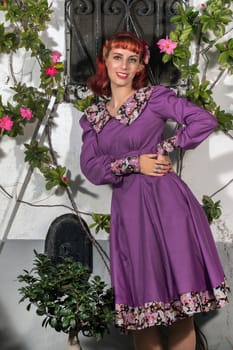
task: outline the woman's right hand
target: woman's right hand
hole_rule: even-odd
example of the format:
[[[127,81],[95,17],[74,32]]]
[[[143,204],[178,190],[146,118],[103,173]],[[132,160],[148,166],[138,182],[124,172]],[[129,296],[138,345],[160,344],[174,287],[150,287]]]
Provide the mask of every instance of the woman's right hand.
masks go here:
[[[163,176],[169,172],[172,172],[172,164],[170,159],[169,156],[166,156],[158,154],[143,154],[139,156],[140,172],[141,173],[145,175],[156,176]]]

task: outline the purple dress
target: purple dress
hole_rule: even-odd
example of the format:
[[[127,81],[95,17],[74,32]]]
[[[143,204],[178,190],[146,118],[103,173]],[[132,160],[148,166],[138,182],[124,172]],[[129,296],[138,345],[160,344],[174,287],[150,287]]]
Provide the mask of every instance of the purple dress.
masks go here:
[[[180,319],[192,316],[196,313],[205,312],[219,308],[226,304],[228,288],[224,278],[224,274],[206,216],[201,206],[188,187],[174,172],[161,177],[154,177],[141,174],[132,168],[130,172],[121,175],[114,173],[113,162],[146,153],[156,153],[158,144],[163,140],[163,130],[167,119],[172,119],[181,125],[176,134],[178,148],[191,149],[204,141],[217,125],[215,118],[208,112],[182,98],[178,98],[172,90],[161,86],[142,88],[125,102],[118,111],[118,115],[113,118],[108,114],[104,101],[89,107],[80,121],[83,132],[83,143],[81,153],[81,168],[86,177],[94,184],[111,184],[112,190],[110,244],[111,278],[115,293],[116,315],[116,324],[124,330],[145,328],[156,325],[169,325]]]

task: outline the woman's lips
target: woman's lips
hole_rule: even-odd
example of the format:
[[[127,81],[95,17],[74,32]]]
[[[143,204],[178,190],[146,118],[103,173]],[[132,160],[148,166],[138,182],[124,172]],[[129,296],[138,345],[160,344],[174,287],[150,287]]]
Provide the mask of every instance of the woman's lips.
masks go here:
[[[116,73],[119,78],[123,79],[127,79],[128,75],[127,73],[123,73],[120,72]]]

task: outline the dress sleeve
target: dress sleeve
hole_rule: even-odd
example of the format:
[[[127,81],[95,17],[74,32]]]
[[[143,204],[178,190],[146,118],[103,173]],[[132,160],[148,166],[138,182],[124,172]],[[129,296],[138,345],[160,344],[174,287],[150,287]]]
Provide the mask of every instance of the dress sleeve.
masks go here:
[[[114,174],[111,169],[111,163],[116,160],[107,155],[102,154],[98,145],[97,135],[96,132],[91,125],[87,120],[85,116],[83,116],[80,121],[80,124],[83,130],[82,139],[83,142],[81,150],[80,159],[80,163],[81,169],[83,173],[90,182],[97,185],[108,184],[120,184],[122,181],[122,177]]]
[[[177,97],[176,93],[172,90],[162,86],[155,87],[149,103],[154,112],[158,114],[163,120],[171,119],[177,122],[180,126],[177,130],[175,135],[171,139],[162,140],[158,146],[158,153],[170,153],[174,148],[179,147],[186,149],[192,149],[199,145],[202,141],[208,137],[218,125],[216,118],[208,111],[192,103],[185,98],[181,97]],[[161,151],[165,149],[165,152]]]

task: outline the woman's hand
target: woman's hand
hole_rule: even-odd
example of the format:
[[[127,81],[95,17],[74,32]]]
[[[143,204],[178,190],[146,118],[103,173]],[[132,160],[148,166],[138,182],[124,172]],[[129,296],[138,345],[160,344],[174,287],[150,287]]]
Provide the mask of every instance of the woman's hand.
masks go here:
[[[169,172],[172,172],[172,164],[170,159],[169,156],[166,156],[158,154],[144,154],[139,156],[140,169],[140,173],[145,174],[143,175],[158,176],[163,176]]]

